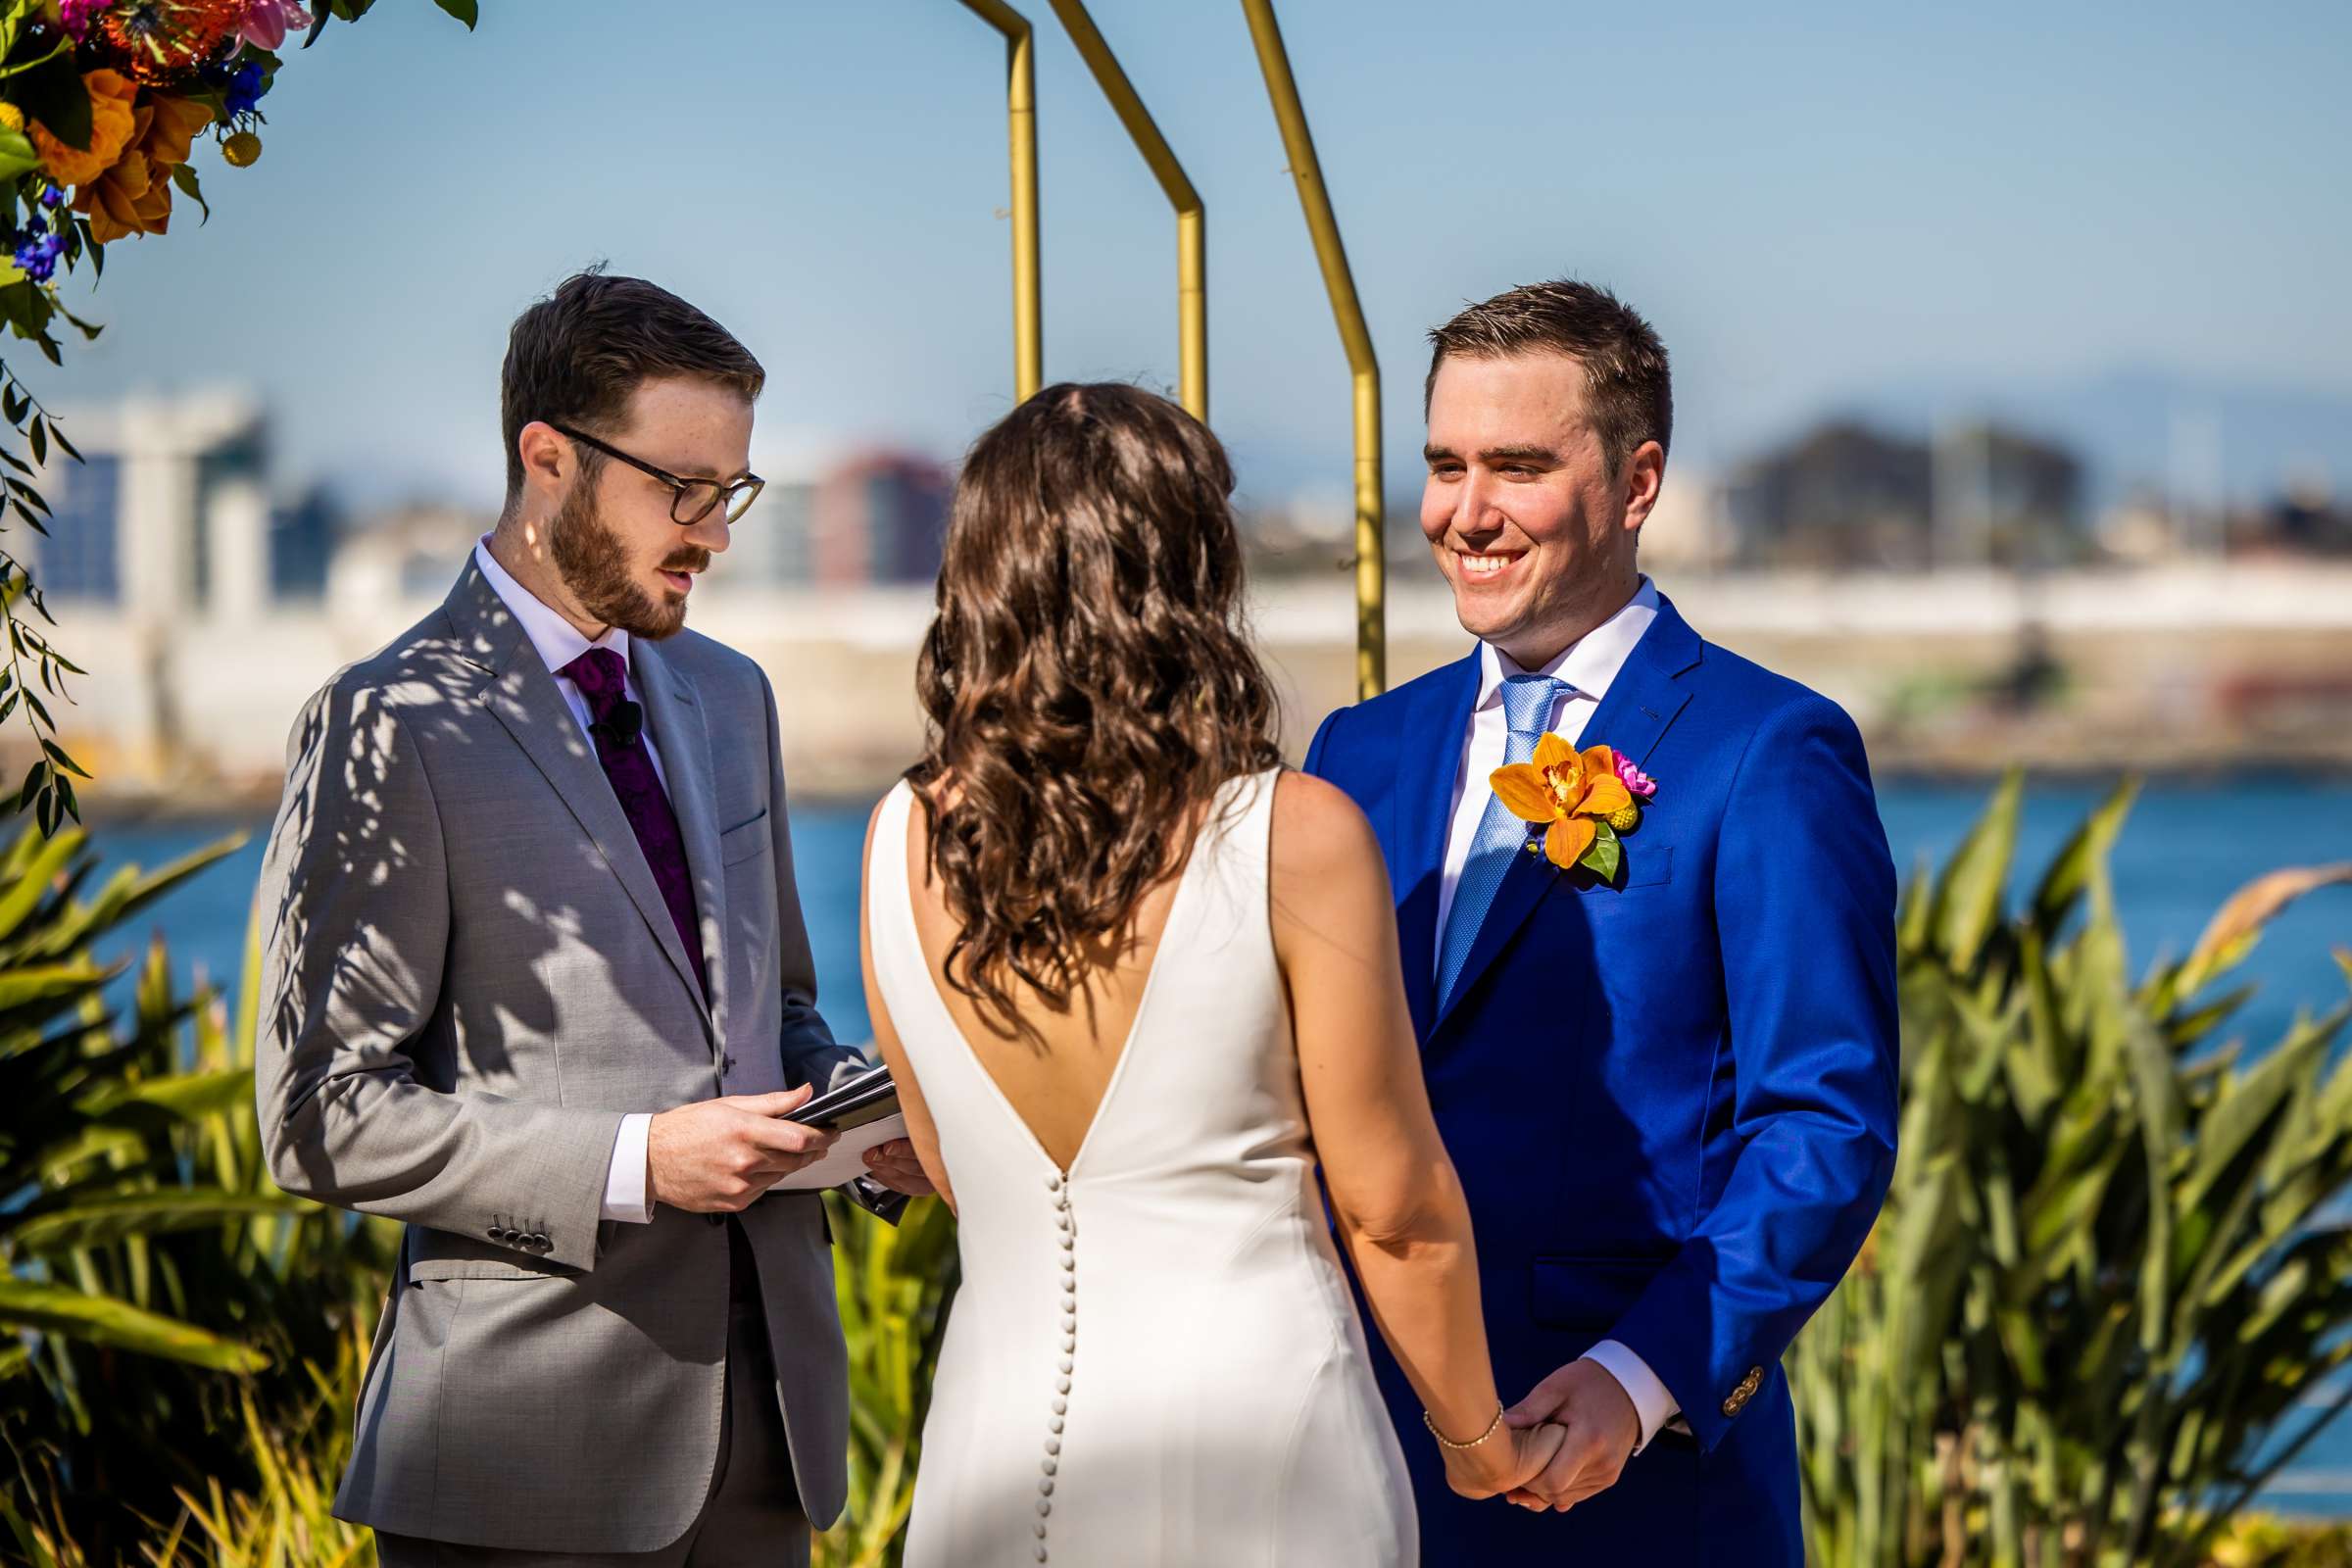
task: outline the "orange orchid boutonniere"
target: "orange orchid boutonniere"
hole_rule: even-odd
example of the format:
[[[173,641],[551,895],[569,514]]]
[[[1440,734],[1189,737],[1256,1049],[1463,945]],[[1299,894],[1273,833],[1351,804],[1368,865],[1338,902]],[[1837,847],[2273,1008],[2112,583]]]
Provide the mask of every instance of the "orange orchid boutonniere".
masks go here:
[[[1542,845],[1547,859],[1564,870],[1582,865],[1606,881],[1614,881],[1623,859],[1622,836],[1640,826],[1642,803],[1655,795],[1655,782],[1605,744],[1577,751],[1557,734],[1545,733],[1538,743],[1532,761],[1499,767],[1490,776],[1493,790],[1512,813],[1528,822],[1547,825]]]

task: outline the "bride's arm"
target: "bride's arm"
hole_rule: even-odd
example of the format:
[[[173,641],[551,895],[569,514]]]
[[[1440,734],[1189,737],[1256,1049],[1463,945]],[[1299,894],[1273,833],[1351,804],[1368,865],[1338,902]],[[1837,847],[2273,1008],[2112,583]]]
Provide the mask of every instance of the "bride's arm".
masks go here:
[[[858,927],[863,987],[868,1015],[878,1051],[889,1068],[912,1144],[924,1173],[952,1213],[956,1206],[939,1152],[937,1135],[914,1073],[898,1037],[876,978],[870,936],[874,837],[882,807],[877,806],[869,820],[861,863],[864,879]],[[906,854],[906,846],[885,847],[885,853]]]
[[[1402,983],[1393,900],[1378,843],[1361,813],[1340,789],[1306,774],[1285,773],[1277,784],[1270,859],[1274,940],[1292,1004],[1301,1076],[1311,1130],[1341,1234],[1381,1332],[1440,1434],[1460,1444],[1493,1433],[1473,1447],[1446,1449],[1449,1483],[1473,1496],[1507,1492],[1538,1472],[1561,1440],[1558,1428],[1517,1433],[1495,1423],[1499,1406],[1483,1321],[1474,1243],[1466,1200],[1432,1116]]]

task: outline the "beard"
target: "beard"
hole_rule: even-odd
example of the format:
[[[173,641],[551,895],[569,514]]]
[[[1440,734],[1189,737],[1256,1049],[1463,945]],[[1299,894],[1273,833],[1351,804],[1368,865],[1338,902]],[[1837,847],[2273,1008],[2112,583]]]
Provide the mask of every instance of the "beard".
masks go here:
[[[584,612],[599,621],[640,637],[658,641],[671,637],[683,627],[687,608],[685,598],[664,593],[659,598],[632,579],[626,548],[620,538],[604,522],[594,497],[595,485],[585,482],[575,483],[549,525],[551,556],[564,583]],[[698,571],[709,565],[710,551],[682,543],[662,564],[663,570]]]

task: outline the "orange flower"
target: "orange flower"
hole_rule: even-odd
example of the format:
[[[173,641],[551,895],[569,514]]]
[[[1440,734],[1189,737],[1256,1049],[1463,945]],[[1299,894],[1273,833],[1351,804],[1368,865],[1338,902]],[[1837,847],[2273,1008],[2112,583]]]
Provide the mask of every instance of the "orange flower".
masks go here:
[[[112,166],[135,134],[134,101],[137,85],[116,71],[101,69],[84,74],[83,81],[90,98],[92,114],[90,144],[86,151],[69,147],[36,121],[27,129],[50,179],[61,185],[80,185],[95,180]]]
[[[1545,857],[1564,870],[1577,864],[1592,847],[1600,830],[1595,818],[1603,818],[1633,804],[1633,797],[1618,774],[1614,751],[1603,744],[1578,753],[1558,735],[1547,733],[1539,742],[1532,761],[1507,765],[1491,774],[1492,788],[1508,809],[1525,821],[1548,824],[1544,840]]]
[[[215,119],[209,106],[190,99],[154,95],[136,110],[133,136],[119,161],[94,182],[86,183],[75,193],[74,208],[90,216],[91,238],[102,245],[129,234],[167,232],[172,202],[172,169],[188,161],[194,136]]]

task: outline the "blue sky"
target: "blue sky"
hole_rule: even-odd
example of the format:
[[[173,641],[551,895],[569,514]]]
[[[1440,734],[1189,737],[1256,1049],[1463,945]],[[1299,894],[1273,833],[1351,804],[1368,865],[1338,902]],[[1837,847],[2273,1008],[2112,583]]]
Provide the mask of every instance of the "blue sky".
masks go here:
[[[2351,95],[2352,9],[2339,5],[1571,5],[1562,0],[1286,0],[1279,7],[1386,375],[1392,487],[1415,483],[1423,330],[1468,298],[1563,270],[1610,283],[1653,318],[1676,359],[1681,462],[1716,468],[1821,413],[1926,386],[2023,396],[2129,372],[2352,407]],[[59,373],[19,353],[40,387],[70,398],[222,381],[257,385],[273,411],[283,470],[335,479],[359,496],[496,497],[496,368],[512,315],[569,270],[596,258],[665,282],[728,322],[770,367],[762,428],[903,440],[950,456],[1009,403],[1002,44],[953,0],[489,1],[471,37],[422,0],[384,0],[358,27],[335,26],[278,78],[259,165],[237,172],[199,152],[213,220],[200,228],[184,199],[172,235],[116,245],[97,292],[71,302],[109,330]],[[1347,376],[1239,7],[1228,0],[1098,0],[1093,12],[1208,203],[1212,414],[1256,499],[1347,484]],[[1048,377],[1175,378],[1174,239],[1166,205],[1041,0],[1039,33]],[[2352,489],[2352,421],[2325,416],[2306,440]]]

